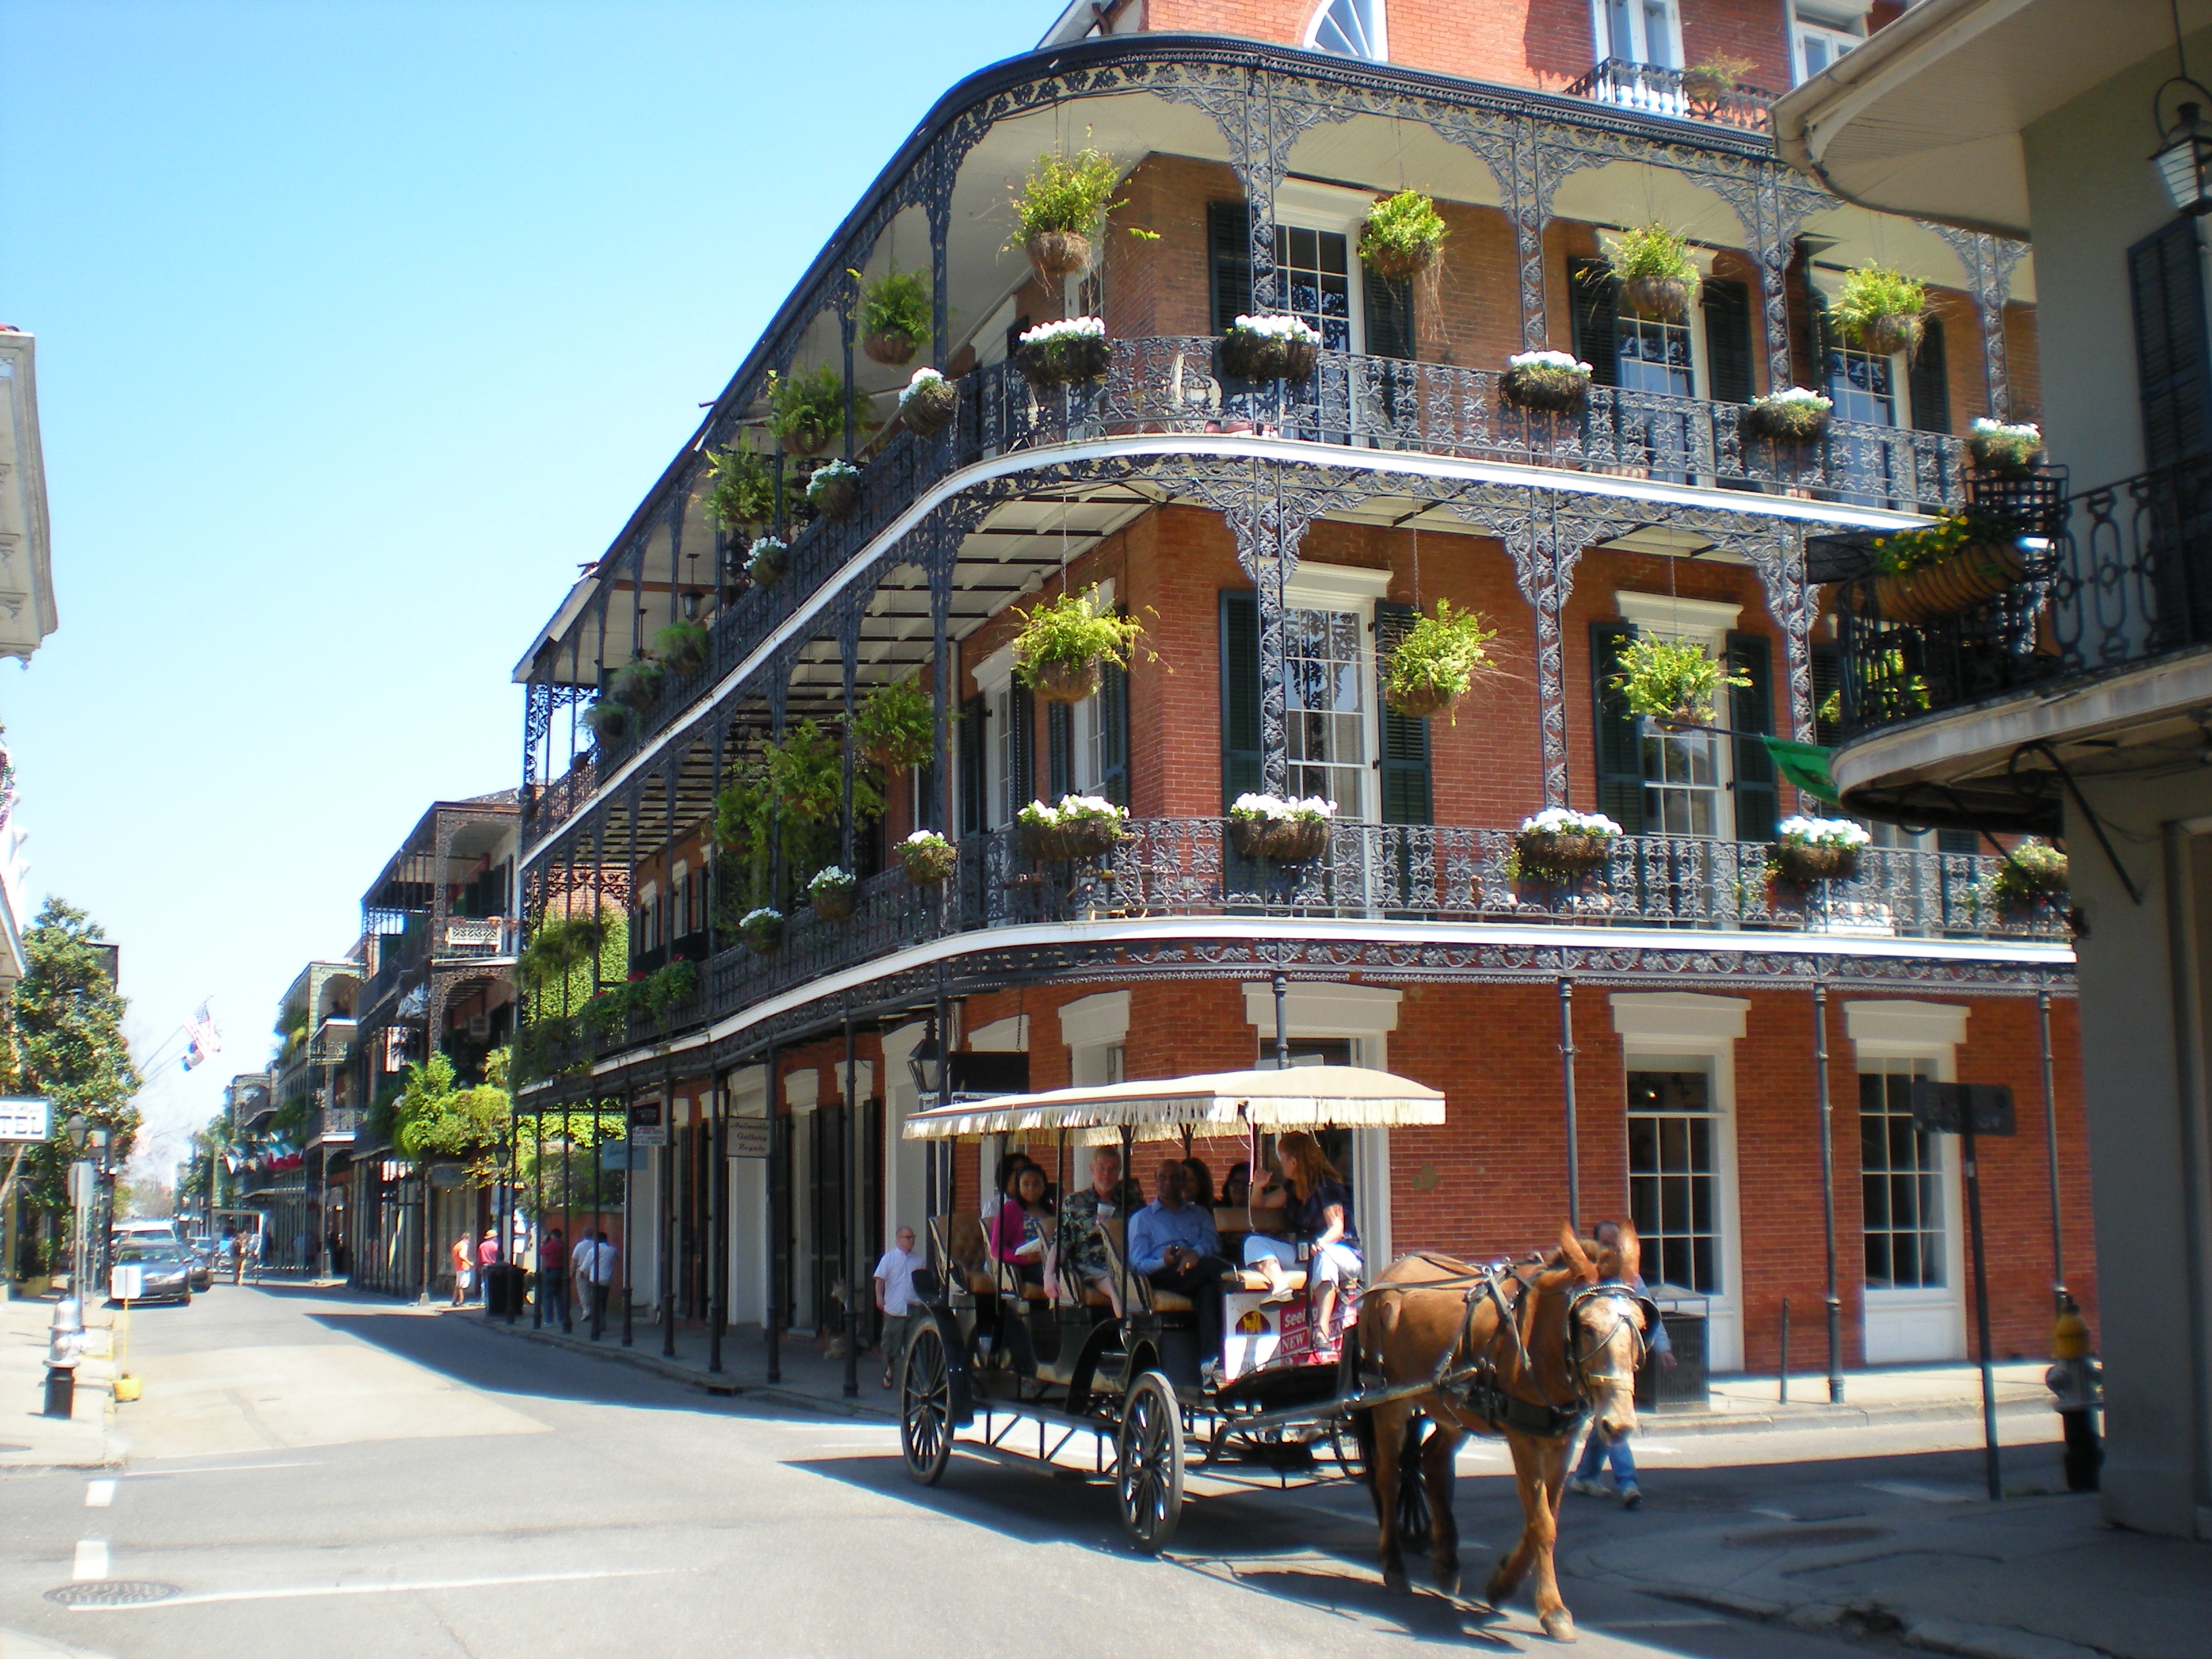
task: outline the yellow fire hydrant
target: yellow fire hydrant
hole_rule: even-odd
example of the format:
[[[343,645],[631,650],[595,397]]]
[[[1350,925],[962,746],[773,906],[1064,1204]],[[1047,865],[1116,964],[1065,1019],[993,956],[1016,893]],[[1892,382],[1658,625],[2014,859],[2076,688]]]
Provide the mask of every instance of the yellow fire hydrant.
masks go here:
[[[2092,1357],[2090,1332],[2075,1300],[2068,1296],[2054,1325],[2053,1364],[2046,1371],[2045,1381],[2054,1397],[2054,1408],[2061,1414],[2064,1440],[2063,1467],[2069,1491],[2083,1492],[2098,1490],[2102,1455],[2096,1413],[2100,1405],[2101,1365]]]

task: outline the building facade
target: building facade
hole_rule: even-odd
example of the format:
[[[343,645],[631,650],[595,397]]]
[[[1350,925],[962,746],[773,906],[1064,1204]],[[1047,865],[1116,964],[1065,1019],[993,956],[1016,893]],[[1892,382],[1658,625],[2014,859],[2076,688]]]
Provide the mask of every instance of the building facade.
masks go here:
[[[853,210],[689,442],[528,650],[520,882],[533,938],[584,917],[623,927],[627,962],[532,999],[516,1103],[525,1122],[604,1101],[632,1111],[631,1289],[662,1316],[828,1326],[890,1228],[981,1197],[972,1155],[944,1192],[898,1127],[937,1073],[1049,1088],[1291,1059],[1381,1065],[1446,1091],[1448,1126],[1345,1139],[1370,1259],[1419,1247],[1490,1256],[1542,1243],[1567,1219],[1632,1213],[1675,1303],[1704,1313],[1717,1369],[1771,1368],[1788,1297],[1804,1357],[1828,1291],[1823,1164],[1832,1167],[1840,1364],[1960,1357],[1969,1322],[1956,1146],[1911,1125],[1914,1078],[2012,1084],[2029,1123],[2053,1123],[1984,1156],[1998,1349],[2041,1352],[2050,1320],[2051,1170],[2078,1237],[2086,1214],[2070,947],[2059,915],[1996,908],[1974,839],[1885,829],[1851,878],[1798,890],[1767,878],[1778,819],[1804,805],[1762,738],[1819,741],[1838,665],[1826,596],[1807,572],[1808,543],[1919,525],[1974,487],[1960,436],[1972,418],[2037,397],[2033,265],[2019,244],[1867,212],[1776,162],[1760,85],[1788,85],[1811,40],[1807,6],[1152,3],[1072,10],[1042,47],[952,88]],[[1085,269],[1047,280],[1008,250],[1007,196],[1039,158],[1088,145],[1113,158],[1115,205]],[[1019,611],[1082,591],[1142,622],[1146,646],[1080,703],[1043,706],[1015,671]],[[1485,617],[1499,666],[1446,717],[1391,713],[1379,685],[1394,641],[1442,599]],[[1712,728],[1669,735],[1629,715],[1613,684],[1622,648],[1638,635],[1704,645],[1740,678]],[[848,397],[859,505],[840,519],[798,511],[804,432],[767,437],[781,384],[826,373]],[[1820,321],[1844,270],[1879,257],[1931,285],[1929,343],[1911,360],[1847,349]],[[1638,315],[1601,263],[1607,237],[1657,222],[1690,240],[1702,295],[1672,322]],[[1229,804],[1253,790],[1336,802],[1328,850],[1296,866],[1245,858],[1228,841]],[[1377,198],[1410,188],[1432,198],[1449,231],[1439,269],[1401,283],[1364,268],[1359,230]],[[1603,810],[1626,831],[1589,877],[1542,880],[1516,854],[1523,818],[1549,806]],[[883,774],[839,738],[875,690],[898,682],[929,700],[932,759]],[[1321,337],[1305,379],[1243,380],[1221,361],[1220,335],[1244,313],[1297,314]],[[1068,793],[1103,795],[1127,810],[1125,837],[1094,860],[1037,854],[1019,810]],[[714,504],[718,458],[747,447],[784,487],[772,521],[788,560],[764,568]],[[1033,386],[1015,361],[1024,331],[1077,314],[1103,320],[1111,367],[1087,385]],[[1564,416],[1516,408],[1501,383],[1509,356],[1549,347],[1592,365],[1586,406]],[[863,326],[872,283],[921,272],[930,319],[911,362],[878,362]],[[1746,404],[1791,386],[1825,387],[1836,406],[1824,443],[1786,450],[1745,431]],[[838,808],[746,829],[760,787],[810,760],[837,781]],[[896,400],[915,363],[939,366],[956,388],[950,422],[928,432]],[[942,885],[910,879],[896,849],[918,827],[945,832],[959,863]],[[860,878],[851,917],[804,902],[805,881],[829,862]],[[764,904],[784,916],[773,949],[746,944],[746,915]]]

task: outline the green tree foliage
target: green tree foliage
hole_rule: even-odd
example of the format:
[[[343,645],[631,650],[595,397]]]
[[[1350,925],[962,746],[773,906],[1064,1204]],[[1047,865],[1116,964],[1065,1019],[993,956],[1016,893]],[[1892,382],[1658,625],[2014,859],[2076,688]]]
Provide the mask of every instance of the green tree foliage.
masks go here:
[[[526,1208],[544,1203],[540,1214],[556,1222],[562,1214],[620,1209],[625,1170],[607,1169],[605,1152],[595,1160],[594,1149],[623,1143],[626,1134],[626,1114],[619,1103],[610,1103],[608,1110],[573,1110],[521,1120],[517,1150],[517,1189]],[[594,1162],[600,1166],[594,1180]]]
[[[51,897],[23,938],[27,969],[15,991],[12,1006],[18,1088],[49,1101],[55,1132],[27,1157],[21,1176],[27,1198],[44,1209],[67,1209],[67,1168],[73,1156],[64,1126],[74,1114],[111,1132],[111,1160],[118,1164],[128,1158],[141,1119],[133,1101],[141,1085],[120,1026],[127,1005],[108,978],[102,954],[94,949],[106,936],[82,910]]]
[[[510,1127],[510,1098],[505,1085],[509,1053],[501,1048],[486,1058],[486,1083],[467,1089],[456,1088],[456,1073],[450,1059],[441,1053],[408,1066],[393,1111],[394,1141],[402,1152],[416,1159],[455,1159],[465,1164],[469,1185],[481,1188],[492,1188],[499,1179],[498,1154]]]

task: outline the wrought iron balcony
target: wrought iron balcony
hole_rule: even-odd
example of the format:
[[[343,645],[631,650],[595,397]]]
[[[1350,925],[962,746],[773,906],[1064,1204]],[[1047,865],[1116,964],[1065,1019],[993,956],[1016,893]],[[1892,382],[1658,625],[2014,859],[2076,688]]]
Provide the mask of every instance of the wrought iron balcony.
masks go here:
[[[1565,94],[1643,112],[1716,124],[1761,133],[1770,131],[1770,110],[1778,94],[1711,74],[1607,58],[1566,88]]]
[[[1905,939],[2065,940],[2064,917],[2047,906],[2011,912],[1996,904],[1989,882],[2001,860],[1909,849],[1866,849],[1853,878],[1800,889],[1768,878],[1766,845],[1697,837],[1623,836],[1606,867],[1582,879],[1552,883],[1517,872],[1512,830],[1340,823],[1327,855],[1308,865],[1279,866],[1244,859],[1227,845],[1223,819],[1130,819],[1126,840],[1097,864],[1040,863],[1024,856],[1011,829],[965,839],[958,873],[941,889],[917,887],[896,867],[865,883],[852,921],[829,924],[802,909],[788,921],[781,949],[764,957],[744,948],[722,950],[703,967],[699,996],[655,1018],[635,1013],[621,1029],[589,1030],[579,1018],[539,1022],[525,1031],[526,1071],[537,1076],[729,1014],[830,974],[942,937],[1041,923],[1105,922],[1146,916],[1235,917],[1625,927]]]
[[[358,1134],[363,1114],[356,1108],[331,1108],[318,1112],[311,1121],[310,1142],[319,1141],[326,1144],[345,1144],[353,1142]]]
[[[1963,500],[1962,444],[1948,434],[1835,420],[1817,446],[1778,446],[1748,436],[1740,424],[1746,406],[1616,387],[1593,386],[1583,413],[1568,417],[1521,410],[1502,395],[1502,371],[1342,353],[1322,353],[1316,372],[1301,384],[1239,381],[1220,373],[1215,336],[1145,337],[1117,341],[1109,374],[1090,386],[1037,392],[1007,362],[984,367],[960,379],[958,416],[945,432],[923,440],[901,429],[864,460],[861,505],[842,523],[813,522],[794,537],[787,574],[771,588],[745,586],[715,618],[706,661],[689,676],[670,677],[625,736],[605,738],[525,805],[526,842],[583,805],[600,781],[659,734],[921,494],[951,471],[998,456],[1103,439],[1185,434],[1253,434],[1358,449],[1516,463],[1570,471],[1806,496],[1853,505],[1932,513]]]
[[[520,926],[516,919],[505,917],[448,917],[445,926],[444,956],[502,957],[514,955]]]

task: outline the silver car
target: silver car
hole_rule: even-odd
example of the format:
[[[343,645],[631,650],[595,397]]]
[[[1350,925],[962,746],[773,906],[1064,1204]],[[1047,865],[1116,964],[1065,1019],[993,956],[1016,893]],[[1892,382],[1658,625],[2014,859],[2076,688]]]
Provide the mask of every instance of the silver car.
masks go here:
[[[116,1267],[136,1267],[141,1270],[140,1295],[129,1300],[135,1303],[173,1300],[189,1306],[192,1295],[191,1264],[175,1244],[149,1239],[125,1241],[114,1252],[113,1263]]]

